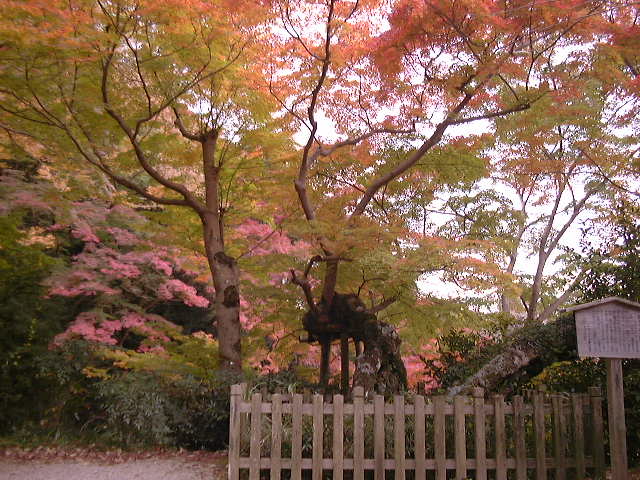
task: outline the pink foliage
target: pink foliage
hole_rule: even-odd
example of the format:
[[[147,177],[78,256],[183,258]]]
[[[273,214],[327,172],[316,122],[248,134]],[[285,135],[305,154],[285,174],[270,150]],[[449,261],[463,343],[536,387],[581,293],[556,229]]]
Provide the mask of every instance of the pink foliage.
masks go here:
[[[79,314],[67,330],[61,334],[57,335],[54,339],[54,345],[59,345],[73,337],[78,336],[86,340],[111,345],[117,344],[117,340],[113,337],[113,333],[121,327],[120,323],[116,321],[112,321],[100,322],[99,316],[94,312],[84,312]]]
[[[77,297],[92,297],[95,310],[82,312],[71,322],[66,331],[55,337],[52,346],[58,346],[74,337],[106,345],[118,345],[130,330],[144,337],[138,351],[160,354],[166,351],[161,345],[171,341],[172,332],[177,331],[177,327],[162,317],[144,312],[158,303],[158,297],[181,302],[189,306],[207,308],[210,302],[193,287],[184,282],[185,278],[196,278],[196,274],[191,275],[180,268],[184,261],[177,248],[160,247],[152,241],[150,236],[140,233],[147,219],[130,208],[119,205],[114,206],[97,201],[84,201],[71,204],[61,202],[49,204],[46,194],[56,201],[59,197],[49,183],[25,182],[22,173],[3,170],[0,175],[0,192],[4,201],[0,201],[0,214],[8,213],[17,208],[29,208],[53,213],[57,222],[46,230],[64,242],[68,241],[68,235],[84,243],[81,252],[73,257],[69,266],[56,272],[47,281],[50,296]],[[178,271],[182,280],[172,278]],[[131,311],[132,303],[137,310]]]
[[[74,237],[83,241],[88,242],[99,243],[100,239],[96,236],[92,229],[87,222],[83,221],[73,224],[71,232]]]
[[[181,300],[187,305],[195,307],[205,308],[209,306],[209,300],[198,295],[195,288],[177,279],[171,279],[159,286],[157,294],[159,298],[167,301],[177,299]]]
[[[121,228],[115,227],[107,227],[105,230],[113,237],[116,243],[120,246],[132,246],[140,244],[141,241],[139,237],[127,230]]]
[[[430,375],[425,365],[424,360],[429,360],[437,362],[440,355],[437,348],[437,340],[433,338],[419,347],[418,351],[403,357],[407,373],[409,385],[415,388],[418,383],[423,383],[427,392],[435,390],[440,386],[437,380]]]
[[[279,230],[274,230],[269,224],[252,219],[248,219],[236,228],[234,234],[238,237],[247,239],[254,245],[250,247],[252,256],[262,256],[272,254],[305,255],[310,249],[310,245],[305,242],[301,241],[294,242],[288,235]]]
[[[84,312],[79,314],[66,331],[54,337],[53,346],[58,346],[71,339],[79,337],[88,341],[110,345],[117,345],[118,341],[114,335],[121,331],[131,329],[137,333],[148,337],[144,345],[140,347],[138,351],[151,352],[161,351],[154,348],[149,342],[160,342],[167,343],[171,339],[156,327],[173,324],[156,315],[144,315],[133,312],[127,312],[119,319],[103,319],[97,312]]]
[[[43,201],[41,197],[35,193],[28,191],[18,191],[13,193],[12,204],[13,202],[14,207],[22,207],[31,208],[37,210],[51,211],[52,210],[51,206],[47,202]]]
[[[240,298],[240,310],[239,317],[240,323],[242,327],[245,331],[249,331],[259,323],[261,319],[260,316],[255,313],[254,309],[259,306],[259,301],[255,301],[253,305],[248,302],[242,295]]]
[[[121,320],[123,328],[131,328],[140,327],[144,325],[146,321],[145,317],[137,313],[133,312],[129,312],[124,315]]]
[[[53,286],[49,291],[49,295],[57,295],[66,297],[83,296],[95,296],[99,294],[110,295],[118,295],[122,292],[120,290],[98,282],[84,282],[76,286],[60,285]]]
[[[150,345],[142,344],[138,349],[139,352],[143,353],[147,353],[159,355],[166,356],[167,353],[165,348],[159,345]]]
[[[155,344],[172,341],[165,331],[176,327],[160,316],[142,313],[160,300],[180,301],[189,306],[207,308],[210,300],[199,295],[196,288],[172,277],[180,260],[177,250],[160,247],[136,233],[135,227],[146,219],[122,206],[110,208],[85,202],[75,205],[71,216],[74,220],[67,226],[58,223],[53,230],[58,231],[69,229],[74,237],[85,242],[83,250],[73,258],[71,267],[49,278],[50,294],[68,297],[81,296],[101,297],[96,303],[108,313],[108,318],[99,317],[96,313],[85,312],[79,315],[65,332],[57,337],[54,343],[59,344],[72,337],[80,337],[90,341],[111,345],[117,345],[116,333],[131,330],[146,338],[139,351],[156,352],[165,351]],[[122,228],[108,224],[114,220],[121,223],[125,219],[131,228]],[[138,305],[143,312],[131,312],[127,306],[132,303]]]
[[[151,264],[160,272],[164,273],[165,275],[169,276],[173,274],[173,269],[170,263],[157,257],[153,257],[151,260]]]

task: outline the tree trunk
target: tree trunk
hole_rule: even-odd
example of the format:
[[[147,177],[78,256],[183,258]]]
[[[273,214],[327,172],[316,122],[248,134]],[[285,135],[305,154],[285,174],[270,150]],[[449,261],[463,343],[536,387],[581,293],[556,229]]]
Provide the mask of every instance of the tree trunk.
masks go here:
[[[538,349],[534,346],[523,341],[522,344],[517,344],[510,347],[502,353],[492,359],[473,375],[467,379],[461,384],[450,387],[447,391],[447,396],[451,397],[471,392],[474,387],[480,387],[489,392],[494,392],[503,380],[511,376],[528,365],[539,356]]]
[[[355,360],[354,385],[362,386],[366,392],[375,392],[381,394],[402,393],[407,387],[407,373],[400,354],[400,347],[401,341],[396,330],[392,325],[374,320],[368,324],[366,330],[362,332],[362,337],[355,339],[363,341],[364,349]]]
[[[572,316],[559,318],[553,323],[536,325],[535,328],[526,328],[517,333],[517,339],[502,352],[494,357],[482,366],[477,372],[466,379],[461,383],[448,388],[447,395],[451,396],[468,393],[475,387],[481,387],[490,392],[497,392],[498,387],[507,379],[517,374],[524,369],[532,366],[532,362],[536,361],[541,368],[556,361],[575,358],[575,322]]]
[[[203,226],[206,252],[215,290],[215,298],[213,306],[216,324],[220,364],[221,368],[229,370],[241,370],[241,327],[239,319],[240,304],[239,299],[239,274],[236,260],[226,254],[220,233],[219,220],[216,215],[203,216]]]
[[[241,327],[239,317],[239,273],[236,260],[225,253],[224,248],[224,228],[219,191],[221,164],[216,162],[216,150],[219,133],[219,129],[212,129],[201,137],[203,170],[205,183],[205,189],[206,209],[200,212],[203,229],[206,254],[211,272],[215,291],[214,311],[216,323],[220,365],[222,369],[237,371],[241,369]]]

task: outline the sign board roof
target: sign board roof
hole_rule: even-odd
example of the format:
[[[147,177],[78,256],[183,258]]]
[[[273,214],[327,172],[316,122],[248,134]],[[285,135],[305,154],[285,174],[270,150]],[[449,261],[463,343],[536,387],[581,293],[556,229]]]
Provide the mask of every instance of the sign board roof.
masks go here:
[[[573,307],[566,310],[575,312],[576,330],[579,356],[584,357],[617,358],[640,358],[640,304],[627,300],[615,297],[611,297],[604,299]]]

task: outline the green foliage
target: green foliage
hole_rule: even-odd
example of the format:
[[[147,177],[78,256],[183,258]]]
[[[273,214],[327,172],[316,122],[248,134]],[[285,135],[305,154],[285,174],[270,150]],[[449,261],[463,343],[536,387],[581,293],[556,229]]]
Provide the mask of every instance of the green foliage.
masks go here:
[[[79,340],[67,342],[55,351],[50,351],[40,362],[42,373],[50,382],[56,395],[52,396],[45,427],[62,435],[69,432],[97,437],[104,441],[128,447],[155,445],[168,445],[193,449],[223,449],[228,441],[229,393],[231,384],[239,381],[238,377],[213,371],[211,357],[216,358],[216,352],[193,354],[185,354],[184,350],[195,350],[194,345],[185,345],[180,357],[158,355],[150,353],[137,355],[117,349]],[[186,344],[191,337],[184,337]]]
[[[424,360],[428,376],[432,376],[440,385],[444,389],[460,383],[475,373],[490,360],[514,346],[530,348],[539,353],[538,357],[523,370],[514,376],[503,379],[497,390],[505,394],[513,394],[523,387],[528,386],[531,379],[541,373],[545,367],[556,362],[576,358],[575,326],[571,315],[565,315],[552,323],[541,325],[530,325],[518,328],[510,327],[507,319],[500,316],[489,318],[485,330],[454,329],[439,337],[437,341],[436,355],[432,358]]]
[[[28,236],[23,229],[25,211],[0,217],[0,291],[0,384],[0,430],[11,431],[19,428],[23,422],[34,422],[48,401],[47,395],[38,395],[33,392],[46,391],[50,386],[49,382],[38,373],[36,361],[46,351],[48,343],[53,335],[60,332],[70,306],[44,298],[43,281],[57,262],[45,253],[40,245],[27,243]]]
[[[629,299],[633,301],[640,301],[640,208],[624,202],[617,206],[613,217],[606,225],[593,227],[604,241],[602,245],[582,245],[587,254],[581,259],[573,259],[577,262],[590,265],[590,273],[578,287],[582,300],[586,302],[611,296],[617,296]]]
[[[163,378],[151,372],[126,372],[106,379],[96,384],[98,398],[106,416],[105,433],[126,446],[163,444],[196,449],[222,449],[227,442],[228,426],[229,397],[226,392],[228,385],[224,383],[209,384],[191,376],[183,376],[172,378]]]

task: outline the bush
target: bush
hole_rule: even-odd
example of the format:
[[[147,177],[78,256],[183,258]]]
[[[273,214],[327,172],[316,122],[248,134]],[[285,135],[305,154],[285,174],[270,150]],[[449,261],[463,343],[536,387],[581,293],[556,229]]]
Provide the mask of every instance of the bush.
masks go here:
[[[61,434],[74,433],[127,447],[161,445],[197,449],[219,450],[225,447],[228,441],[229,401],[230,385],[238,381],[237,375],[209,372],[205,377],[194,374],[204,372],[199,366],[188,370],[175,368],[175,358],[161,358],[151,353],[141,354],[129,359],[122,350],[80,340],[65,342],[58,350],[48,353],[42,361],[42,371],[55,387],[55,400],[47,411],[47,419],[44,426]],[[163,361],[166,370],[159,368]]]

